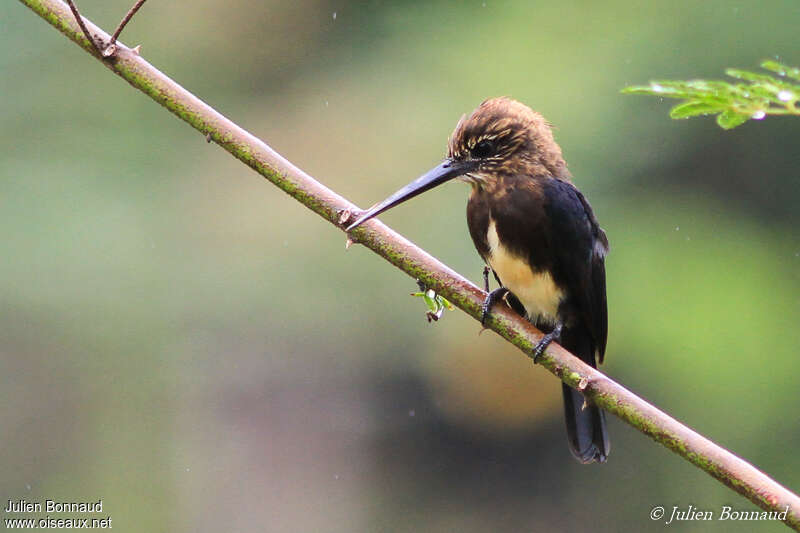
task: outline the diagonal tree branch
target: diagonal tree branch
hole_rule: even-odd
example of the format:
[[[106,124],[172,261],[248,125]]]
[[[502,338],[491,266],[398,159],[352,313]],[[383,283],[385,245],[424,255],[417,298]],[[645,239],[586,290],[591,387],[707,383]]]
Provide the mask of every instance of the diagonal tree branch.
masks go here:
[[[552,344],[540,359],[541,365],[569,385],[582,391],[592,401],[695,465],[765,510],[780,513],[779,519],[800,532],[800,498],[745,461],[670,417],[601,373],[587,365],[556,344]],[[116,54],[101,62],[135,87],[148,95],[187,123],[310,209],[341,229],[359,208],[310,177],[257,138],[238,126],[177,84],[124,45],[118,42]],[[465,312],[479,320],[485,292],[376,219],[351,232],[350,238],[375,252],[414,278],[440,293]],[[543,334],[509,309],[498,307],[488,321],[488,326],[528,355]],[[87,41],[67,6],[59,0],[19,0],[94,56],[96,52],[92,41]],[[110,36],[86,20],[91,33],[106,40]]]

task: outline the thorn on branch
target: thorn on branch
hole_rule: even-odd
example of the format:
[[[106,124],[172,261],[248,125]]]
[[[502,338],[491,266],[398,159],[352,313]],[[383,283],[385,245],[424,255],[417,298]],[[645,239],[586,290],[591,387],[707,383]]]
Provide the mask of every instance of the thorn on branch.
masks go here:
[[[135,47],[131,49],[131,52],[138,56],[139,54],[140,56],[141,49],[141,45],[136,45]]]
[[[211,132],[208,132],[205,137],[205,139],[207,143],[211,143],[212,141],[212,136]],[[138,45],[137,48],[139,48]]]

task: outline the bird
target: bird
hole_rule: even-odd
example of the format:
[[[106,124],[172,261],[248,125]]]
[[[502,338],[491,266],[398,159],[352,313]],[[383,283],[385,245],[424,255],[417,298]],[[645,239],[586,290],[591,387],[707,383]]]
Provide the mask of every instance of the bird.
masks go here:
[[[561,150],[554,138],[551,126],[542,115],[519,101],[506,97],[486,99],[468,116],[462,115],[449,139],[446,158],[440,164],[363,213],[345,229],[349,231],[381,213],[436,186],[456,178],[471,185],[467,209],[467,223],[475,248],[485,263],[484,279],[487,295],[480,320],[484,323],[493,305],[502,300],[545,333],[533,350],[534,363],[553,340],[594,368],[604,360],[608,334],[605,258],[609,250],[608,240],[589,203],[573,183]],[[580,392],[562,383],[568,445],[573,455],[582,463],[605,462],[611,449],[603,410],[587,401]],[[501,286],[489,292],[489,270]]]

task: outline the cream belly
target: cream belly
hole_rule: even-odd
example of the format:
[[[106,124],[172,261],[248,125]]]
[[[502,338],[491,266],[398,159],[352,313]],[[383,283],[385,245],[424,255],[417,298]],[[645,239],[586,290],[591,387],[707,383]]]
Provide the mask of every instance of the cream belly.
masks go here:
[[[557,322],[557,310],[563,295],[562,291],[557,287],[549,272],[534,273],[525,260],[513,254],[502,245],[499,240],[494,220],[490,220],[487,235],[489,250],[487,259],[490,267],[495,271],[505,287],[511,291],[519,300],[525,308],[530,319],[543,319],[552,323]]]

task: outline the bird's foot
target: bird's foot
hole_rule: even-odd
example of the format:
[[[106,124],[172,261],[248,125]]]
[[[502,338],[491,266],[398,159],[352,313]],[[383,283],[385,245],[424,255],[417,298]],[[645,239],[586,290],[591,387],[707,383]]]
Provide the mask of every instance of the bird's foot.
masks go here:
[[[485,325],[486,320],[489,316],[491,307],[499,300],[503,299],[507,295],[509,291],[506,287],[501,287],[490,292],[489,292],[482,305],[481,322],[482,325]]]
[[[486,265],[483,270],[484,289],[487,293],[490,292],[489,280],[489,276],[490,268]]]
[[[558,323],[550,333],[544,335],[540,341],[536,345],[533,351],[532,356],[535,365],[538,361],[538,360],[550,344],[554,341],[560,341],[563,324]]]

